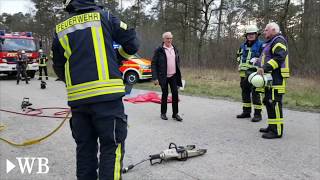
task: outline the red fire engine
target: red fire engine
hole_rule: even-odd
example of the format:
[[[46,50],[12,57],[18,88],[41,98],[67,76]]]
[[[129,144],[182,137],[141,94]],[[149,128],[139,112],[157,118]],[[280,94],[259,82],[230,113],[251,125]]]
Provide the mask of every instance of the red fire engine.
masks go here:
[[[37,60],[39,56],[37,45],[35,38],[33,37],[31,32],[23,32],[5,33],[5,31],[4,30],[0,30],[0,74],[15,75],[17,74],[16,67],[17,55],[18,51],[23,50],[25,51],[29,59],[27,69],[27,73],[29,77],[33,78],[35,75],[36,71],[38,71],[39,67]]]

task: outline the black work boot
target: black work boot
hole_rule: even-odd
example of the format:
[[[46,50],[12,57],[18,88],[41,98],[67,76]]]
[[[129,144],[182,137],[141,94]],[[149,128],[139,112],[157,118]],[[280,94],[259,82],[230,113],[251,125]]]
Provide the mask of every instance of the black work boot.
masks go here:
[[[16,84],[19,85],[19,81],[18,79]]]
[[[270,127],[269,126],[266,128],[261,128],[260,127],[259,132],[264,133],[268,133],[270,131]]]
[[[251,116],[249,112],[242,112],[241,114],[236,116],[238,118],[250,118]]]
[[[250,120],[253,122],[258,122],[262,120],[262,118],[261,114],[255,114],[253,118]]]
[[[175,115],[173,115],[172,118],[177,121],[183,121],[183,119],[177,114]]]
[[[262,137],[262,138],[266,139],[270,139],[281,138],[283,133],[283,123],[280,128],[281,128],[281,132],[280,132],[281,134],[280,135],[278,134],[277,125],[274,125],[272,124],[268,126],[269,130],[268,132],[263,134]]]
[[[283,135],[279,135],[273,131],[269,131],[269,132],[263,134],[262,137],[262,138],[266,139],[270,139],[281,138],[282,136]]]
[[[166,120],[168,120],[167,116],[165,115],[167,114],[161,114],[161,119]]]

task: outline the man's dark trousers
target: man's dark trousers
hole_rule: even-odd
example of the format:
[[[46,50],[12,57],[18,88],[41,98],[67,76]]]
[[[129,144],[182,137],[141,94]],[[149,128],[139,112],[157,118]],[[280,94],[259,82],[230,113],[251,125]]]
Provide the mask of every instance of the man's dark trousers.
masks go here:
[[[166,114],[167,110],[167,106],[168,90],[168,85],[170,85],[170,87],[172,95],[172,102],[173,116],[177,115],[178,113],[178,91],[177,80],[176,75],[171,76],[173,77],[167,77],[165,82],[163,83],[165,84],[160,84],[161,86],[162,91],[161,108],[161,114]]]
[[[121,179],[122,162],[124,155],[124,144],[127,134],[127,118],[125,114],[122,99],[114,101],[102,102],[98,103],[81,105],[82,106],[72,107],[72,118],[70,122],[70,126],[72,131],[72,135],[76,142],[77,146],[76,150],[77,164],[77,176],[78,180],[97,180],[97,168],[99,168],[99,180]],[[99,140],[100,150],[99,162],[97,157],[98,149],[98,144],[97,140]]]
[[[248,82],[248,78],[242,77],[241,76],[240,86],[242,90],[242,94],[243,110],[244,113],[251,113],[251,102],[253,102],[254,108],[254,114],[257,115],[261,115],[262,108],[262,104],[260,94],[257,92],[256,92],[254,87]]]
[[[42,79],[43,75],[42,77],[42,71],[44,71],[45,77],[48,81],[48,77],[47,66],[39,66],[39,79],[43,80]]]

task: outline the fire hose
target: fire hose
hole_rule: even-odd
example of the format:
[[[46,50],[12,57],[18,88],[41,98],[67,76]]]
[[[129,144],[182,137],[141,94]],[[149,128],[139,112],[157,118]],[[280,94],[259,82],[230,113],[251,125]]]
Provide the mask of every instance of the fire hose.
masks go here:
[[[24,98],[23,103],[22,101],[21,107],[24,112],[23,113],[12,111],[1,109],[0,110],[2,112],[26,116],[51,118],[63,119],[59,125],[49,133],[45,136],[33,139],[27,140],[21,143],[19,143],[0,137],[0,141],[2,141],[10,145],[17,147],[29,146],[32,145],[37,144],[43,141],[51,136],[59,130],[68,119],[70,119],[69,114],[70,116],[70,112],[69,108],[54,107],[40,108],[36,109],[29,107],[33,104],[29,103],[29,98]],[[62,110],[53,114],[53,116],[43,115],[42,116],[43,110],[47,110],[49,109],[57,109]],[[6,126],[4,124],[0,124],[0,131],[6,130]],[[60,116],[65,115],[65,118]]]

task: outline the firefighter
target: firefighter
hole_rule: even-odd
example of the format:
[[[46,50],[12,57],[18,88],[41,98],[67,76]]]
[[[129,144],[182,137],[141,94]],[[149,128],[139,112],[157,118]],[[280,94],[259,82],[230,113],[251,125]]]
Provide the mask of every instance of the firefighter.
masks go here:
[[[48,79],[47,64],[48,59],[46,55],[44,54],[42,49],[40,49],[39,52],[39,61],[38,59],[39,67],[39,76],[38,80],[42,80],[42,71],[44,71],[45,77],[47,81]]]
[[[28,79],[26,71],[28,59],[27,55],[26,55],[24,50],[22,50],[18,52],[17,62],[16,66],[17,72],[17,84],[18,86],[21,76],[23,76],[26,82],[26,84],[30,84],[28,83]]]
[[[283,122],[282,99],[284,94],[286,90],[286,81],[289,76],[289,69],[288,48],[288,44],[286,40],[283,36],[280,31],[279,25],[273,22],[265,26],[264,32],[264,36],[266,40],[263,51],[258,63],[262,67],[257,70],[258,74],[262,75],[265,73],[271,73],[272,79],[272,85],[265,88],[265,97],[263,102],[266,106],[268,117],[268,128],[261,128],[260,132],[264,133],[261,137],[267,139],[281,138],[283,134]]]
[[[256,70],[253,64],[259,57],[261,53],[262,49],[263,42],[258,39],[259,34],[257,26],[253,25],[246,26],[245,32],[246,42],[242,43],[237,53],[237,60],[239,64],[240,81],[240,85],[242,92],[243,112],[239,115],[237,115],[237,118],[250,118],[251,116],[252,102],[254,107],[254,116],[250,121],[255,122],[261,121],[262,117],[261,115],[262,107],[260,93],[256,92],[256,90],[248,81],[248,76],[252,70]]]
[[[134,29],[130,28],[116,17],[95,4],[95,0],[64,0],[65,9],[69,14],[69,18],[56,25],[52,48],[53,54],[53,67],[55,72],[59,78],[66,83],[68,105],[71,107],[72,117],[70,124],[72,135],[76,142],[77,176],[77,180],[100,180],[121,179],[121,172],[124,153],[124,145],[127,134],[127,117],[124,111],[124,107],[122,99],[125,93],[125,89],[119,67],[116,53],[121,55],[123,60],[135,54],[138,50],[139,43]],[[113,41],[121,45],[117,52],[113,50]],[[97,156],[99,153],[99,161]]]

